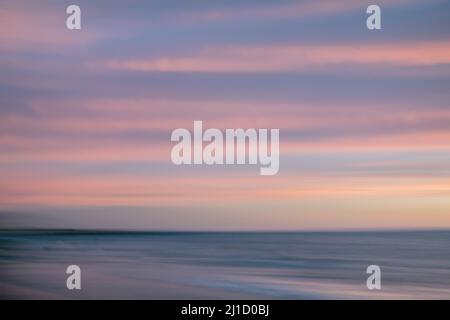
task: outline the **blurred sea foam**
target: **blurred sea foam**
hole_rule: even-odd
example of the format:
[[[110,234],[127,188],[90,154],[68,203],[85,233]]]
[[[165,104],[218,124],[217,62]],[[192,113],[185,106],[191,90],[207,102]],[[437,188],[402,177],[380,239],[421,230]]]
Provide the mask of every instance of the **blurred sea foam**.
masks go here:
[[[450,299],[450,231],[332,232],[291,232],[287,233],[257,232],[126,232],[43,230],[0,230],[0,298],[63,299],[77,298],[134,299],[371,299]],[[373,264],[380,265],[382,273],[382,290],[370,292],[366,287],[366,267]],[[78,291],[66,289],[66,267],[73,264],[79,265],[82,271],[82,289]]]

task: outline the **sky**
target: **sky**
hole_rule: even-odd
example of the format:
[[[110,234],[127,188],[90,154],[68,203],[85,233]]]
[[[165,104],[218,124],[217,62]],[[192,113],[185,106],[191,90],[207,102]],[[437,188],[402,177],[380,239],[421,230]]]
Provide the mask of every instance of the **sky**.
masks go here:
[[[330,1],[259,0],[221,1],[212,0],[94,1],[2,1],[0,5],[0,228],[86,228],[168,230],[296,230],[450,228],[450,1],[434,0],[352,0]],[[177,128],[192,129],[194,120],[202,120],[205,128],[280,128],[280,171],[274,176],[259,176],[259,166],[175,166],[170,159],[172,131]],[[72,3],[81,6],[82,30],[67,30],[65,8]],[[382,30],[366,29],[366,6],[375,3],[381,7]]]

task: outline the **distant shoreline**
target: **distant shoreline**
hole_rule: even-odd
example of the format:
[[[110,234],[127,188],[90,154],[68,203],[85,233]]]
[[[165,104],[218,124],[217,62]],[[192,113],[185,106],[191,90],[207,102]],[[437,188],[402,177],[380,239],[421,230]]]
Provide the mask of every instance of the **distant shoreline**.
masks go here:
[[[420,229],[377,229],[355,230],[288,230],[284,231],[270,230],[263,231],[253,230],[246,231],[242,230],[231,231],[225,230],[221,231],[205,230],[131,230],[109,229],[75,229],[57,228],[53,229],[29,228],[7,228],[3,229],[0,229],[0,233],[10,233],[37,234],[60,235],[115,235],[119,234],[124,235],[148,235],[181,234],[341,234],[345,233],[358,234],[363,234],[367,233],[376,234],[407,233],[418,233],[441,232],[450,232],[450,229],[440,229],[436,228]]]

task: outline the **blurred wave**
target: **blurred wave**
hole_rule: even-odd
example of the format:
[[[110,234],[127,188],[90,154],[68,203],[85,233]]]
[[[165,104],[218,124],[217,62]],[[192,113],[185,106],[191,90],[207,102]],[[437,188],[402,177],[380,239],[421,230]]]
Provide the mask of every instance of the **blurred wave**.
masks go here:
[[[288,233],[256,232],[225,232],[121,232],[58,230],[2,230],[0,234],[0,298],[7,299],[25,298],[38,299],[102,298],[109,299],[351,299],[450,299],[450,231],[334,232],[292,232]],[[82,271],[82,291],[67,290],[65,268],[72,264],[79,265]],[[366,267],[373,264],[380,265],[382,272],[382,290],[369,291],[366,287]]]

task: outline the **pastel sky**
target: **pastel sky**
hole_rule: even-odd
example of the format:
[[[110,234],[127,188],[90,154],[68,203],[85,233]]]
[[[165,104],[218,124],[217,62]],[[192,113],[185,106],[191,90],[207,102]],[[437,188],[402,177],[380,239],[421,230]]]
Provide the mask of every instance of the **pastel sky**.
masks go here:
[[[402,228],[450,228],[450,0],[346,0],[334,1],[254,0],[50,1],[0,1],[0,227],[149,229],[154,230],[292,230]],[[205,127],[226,128],[280,128],[280,172],[274,176],[259,176],[259,166],[174,166],[170,159],[170,133],[177,128],[192,128],[194,120],[202,120]],[[382,8],[382,31],[369,31],[366,27],[366,7],[374,2]],[[77,3],[82,9],[82,31],[66,30],[66,6]]]

